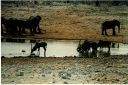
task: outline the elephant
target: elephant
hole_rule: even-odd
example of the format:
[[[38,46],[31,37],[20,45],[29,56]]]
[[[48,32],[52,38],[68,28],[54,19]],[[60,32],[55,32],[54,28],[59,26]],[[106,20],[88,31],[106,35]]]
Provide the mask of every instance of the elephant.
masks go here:
[[[27,20],[17,20],[16,23],[17,21],[17,25],[19,29],[19,31],[18,31],[21,36],[21,33],[25,33],[25,28],[29,28],[30,30],[30,28],[29,24]]]
[[[107,47],[108,48],[108,52],[110,52],[110,49],[111,43],[112,42],[108,41],[99,40],[98,47],[103,48],[103,47]]]
[[[113,30],[113,34],[111,34],[115,36],[116,34],[115,29],[116,25],[118,28],[118,32],[120,32],[120,22],[117,20],[110,20],[112,21],[107,21],[103,22],[101,26],[102,34],[103,36],[105,32],[105,35],[108,35],[106,30],[108,29],[112,29]]]
[[[87,41],[86,39],[83,43],[78,45],[77,50],[77,51],[81,53],[87,52],[91,49],[89,48],[92,48],[92,54],[96,55],[97,53],[98,43],[95,41]]]
[[[41,30],[39,26],[39,21],[40,23],[41,17],[39,16],[31,16],[30,18],[26,20],[22,20],[13,18],[8,18],[10,19],[6,20],[5,28],[6,26],[6,33],[19,33],[20,36],[22,34],[20,33],[25,33],[25,28],[29,28],[30,30],[30,34],[37,33],[41,33]]]
[[[43,47],[44,49],[44,57],[46,57],[46,53],[47,43],[45,42],[36,42],[36,43],[32,49],[31,50],[31,56],[32,54],[32,53],[38,49],[39,54],[40,56],[40,47]]]
[[[17,33],[21,34],[22,31],[24,31],[24,26],[26,25],[26,21],[20,20],[13,18],[8,18],[10,19],[6,19],[5,23],[6,33]]]
[[[6,26],[6,33],[17,33],[18,31],[17,27],[18,27],[17,23],[17,19],[13,18],[8,18],[10,19],[6,19],[5,28]]]
[[[41,33],[41,30],[39,26],[40,20],[42,19],[41,16],[31,16],[27,21],[28,25],[30,29],[30,32],[31,34],[36,33]]]

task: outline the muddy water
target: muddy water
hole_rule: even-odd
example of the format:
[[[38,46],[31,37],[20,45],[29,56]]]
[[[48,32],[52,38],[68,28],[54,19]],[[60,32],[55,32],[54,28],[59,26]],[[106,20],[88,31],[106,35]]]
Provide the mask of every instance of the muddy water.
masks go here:
[[[77,48],[79,41],[77,40],[48,40],[44,42],[47,42],[47,47],[46,56],[49,57],[57,57],[72,56],[79,56],[79,54],[76,49],[77,49]],[[30,40],[25,40],[21,42],[4,42],[6,41],[1,42],[1,56],[11,57],[18,56],[26,56],[30,55],[31,47],[31,43],[33,47],[35,43],[30,42]],[[128,44],[119,43],[119,45],[114,47],[115,48],[111,48],[110,55],[128,55]],[[44,56],[44,53],[43,55],[44,51],[42,47],[40,50],[40,56]],[[107,52],[107,48],[104,48],[102,52]],[[101,54],[101,52],[99,48],[98,49],[99,52],[98,56],[102,55]],[[36,54],[37,54],[37,51],[33,52]]]

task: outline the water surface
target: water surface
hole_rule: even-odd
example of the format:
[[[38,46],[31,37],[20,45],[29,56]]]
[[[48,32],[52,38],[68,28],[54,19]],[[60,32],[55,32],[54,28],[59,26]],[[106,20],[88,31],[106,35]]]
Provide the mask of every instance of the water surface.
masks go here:
[[[79,43],[79,40],[45,40],[46,43],[47,41],[47,47],[46,56],[49,57],[58,57],[73,56],[79,56],[79,52],[76,51],[78,50],[76,50]],[[30,55],[31,47],[31,43],[33,47],[35,43],[35,41],[25,40],[24,41],[18,42],[4,42],[6,41],[1,42],[1,56],[9,57],[20,56],[28,56]],[[110,55],[128,55],[128,44],[119,43],[119,49],[117,46],[114,48],[111,47]],[[43,58],[44,54],[44,49],[42,48],[40,48],[40,56],[42,56]],[[103,52],[107,52],[108,49],[107,48],[103,48]],[[37,54],[37,51],[36,51],[33,53]],[[98,50],[99,51],[100,51],[99,47]],[[26,52],[23,52],[24,51]]]

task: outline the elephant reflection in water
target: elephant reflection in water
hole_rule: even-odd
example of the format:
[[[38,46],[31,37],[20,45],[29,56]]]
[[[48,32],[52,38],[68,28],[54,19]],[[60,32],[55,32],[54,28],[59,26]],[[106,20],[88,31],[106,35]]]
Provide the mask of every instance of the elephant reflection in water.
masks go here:
[[[107,54],[110,54],[110,48],[111,42],[109,41],[101,41],[103,40],[97,41],[89,41],[85,40],[81,45],[80,42],[77,48],[77,51],[81,54],[79,55],[84,55],[88,57],[89,55],[93,57],[93,56],[96,57],[97,57],[97,53],[100,52],[101,53],[102,52],[103,54],[103,50],[97,51],[99,50],[97,50],[99,46],[101,50],[102,49],[105,47],[109,48],[108,49]],[[91,53],[90,51],[89,53],[90,49],[92,49]]]

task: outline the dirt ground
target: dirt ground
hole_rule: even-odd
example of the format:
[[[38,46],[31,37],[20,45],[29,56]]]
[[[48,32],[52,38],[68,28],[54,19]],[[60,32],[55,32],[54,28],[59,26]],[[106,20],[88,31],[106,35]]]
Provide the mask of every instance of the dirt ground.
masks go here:
[[[127,26],[128,18],[128,6],[106,6],[96,7],[92,5],[82,5],[80,4],[76,6],[72,5],[54,6],[53,5],[49,6],[46,5],[46,6],[41,5],[37,6],[18,6],[18,7],[7,5],[2,4],[2,13],[1,11],[2,16],[6,17],[7,19],[10,18],[24,19],[25,20],[32,16],[40,15],[42,18],[41,22],[40,23],[40,27],[42,30],[46,30],[46,33],[42,32],[42,34],[35,34],[34,36],[30,36],[29,31],[30,30],[26,30],[27,32],[27,34],[23,34],[22,36],[18,36],[14,35],[12,36],[5,34],[7,35],[1,37],[21,38],[40,39],[78,39],[101,40],[99,39],[104,40],[120,42],[124,42],[124,43],[128,42],[128,24]],[[121,23],[121,32],[116,35],[117,36],[112,36],[112,30],[108,30],[109,36],[102,36],[101,33],[101,23],[107,20],[113,20],[111,19],[116,19],[120,21]]]
[[[46,58],[26,58],[2,58],[1,61],[1,80],[2,84],[32,84],[30,83],[37,84],[128,84],[128,56],[110,56],[112,57],[108,57],[102,58],[104,57],[92,58],[70,58],[56,58],[52,57]]]

